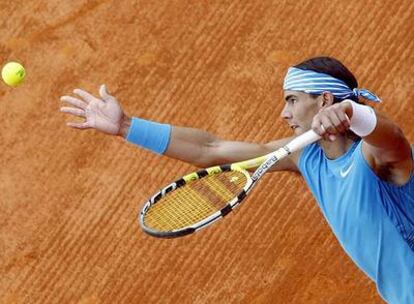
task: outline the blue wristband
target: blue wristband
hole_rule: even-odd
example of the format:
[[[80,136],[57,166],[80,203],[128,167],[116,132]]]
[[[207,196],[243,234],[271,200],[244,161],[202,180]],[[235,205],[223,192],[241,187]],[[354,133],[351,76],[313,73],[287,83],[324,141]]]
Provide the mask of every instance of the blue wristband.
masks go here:
[[[164,154],[168,147],[170,139],[171,133],[171,125],[167,124],[162,124],[134,117],[133,118],[126,139],[129,142],[135,144],[159,154]]]

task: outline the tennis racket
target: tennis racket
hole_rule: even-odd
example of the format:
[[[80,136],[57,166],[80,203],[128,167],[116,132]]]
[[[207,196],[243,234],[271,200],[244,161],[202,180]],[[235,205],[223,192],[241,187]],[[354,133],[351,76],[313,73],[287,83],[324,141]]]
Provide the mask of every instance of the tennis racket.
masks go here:
[[[275,164],[280,160],[314,142],[321,138],[314,131],[310,130],[294,139],[284,146],[273,152],[260,157],[236,163],[212,167],[188,174],[165,187],[150,198],[144,205],[139,215],[139,221],[142,228],[145,232],[155,237],[166,238],[181,237],[197,231],[215,222],[226,215],[242,202],[264,174]],[[258,167],[252,175],[246,170]]]

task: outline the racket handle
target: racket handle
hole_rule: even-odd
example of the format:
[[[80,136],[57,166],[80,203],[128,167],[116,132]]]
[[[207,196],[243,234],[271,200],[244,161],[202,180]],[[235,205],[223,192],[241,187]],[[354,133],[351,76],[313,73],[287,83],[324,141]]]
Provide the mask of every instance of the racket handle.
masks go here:
[[[282,148],[269,154],[259,157],[240,162],[235,163],[231,165],[233,169],[239,167],[246,170],[256,168],[266,161],[271,155],[276,155],[280,159],[280,155],[281,151],[286,155],[286,150],[292,153],[303,148],[309,144],[310,144],[322,138],[312,130],[310,130],[305,133],[295,138]]]
[[[290,152],[291,153],[295,152],[316,141],[322,138],[320,136],[312,130],[310,130],[295,138],[291,141],[285,146]]]

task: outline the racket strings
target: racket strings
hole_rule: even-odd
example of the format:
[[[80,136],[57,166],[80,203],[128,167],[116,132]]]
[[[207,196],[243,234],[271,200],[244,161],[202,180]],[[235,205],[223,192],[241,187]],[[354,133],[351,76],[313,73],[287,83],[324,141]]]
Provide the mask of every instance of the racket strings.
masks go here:
[[[227,203],[237,196],[247,183],[247,178],[244,173],[236,171],[227,171],[209,175],[189,183],[167,194],[149,209],[144,219],[145,225],[149,228],[160,231],[168,231],[180,229],[194,224],[204,219],[223,208]]]

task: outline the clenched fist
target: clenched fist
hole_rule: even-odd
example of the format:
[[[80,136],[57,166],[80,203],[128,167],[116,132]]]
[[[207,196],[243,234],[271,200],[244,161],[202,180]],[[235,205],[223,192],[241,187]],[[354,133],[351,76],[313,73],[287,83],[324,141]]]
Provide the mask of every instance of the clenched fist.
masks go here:
[[[352,104],[346,100],[342,102],[334,104],[330,106],[321,109],[318,114],[314,116],[312,123],[312,129],[318,134],[324,138],[324,139],[333,141],[337,137],[334,135],[345,133],[350,127],[350,119],[352,116]]]

